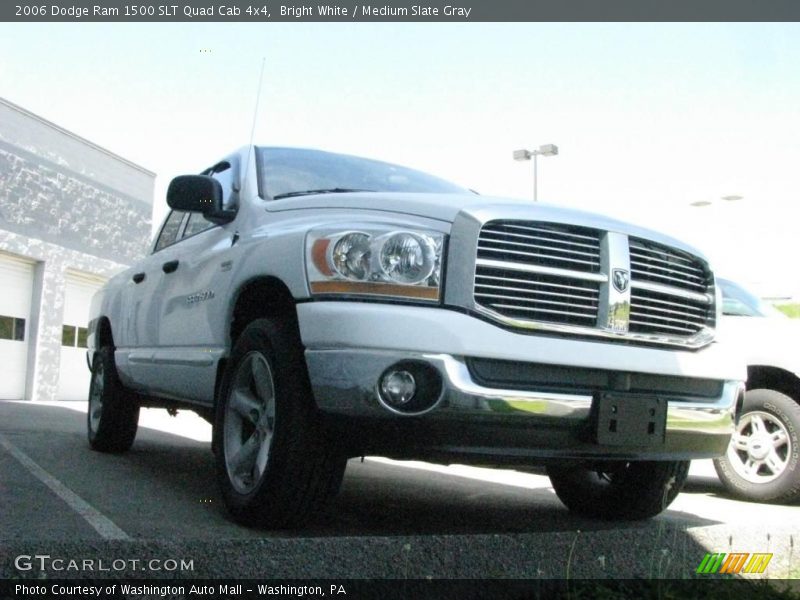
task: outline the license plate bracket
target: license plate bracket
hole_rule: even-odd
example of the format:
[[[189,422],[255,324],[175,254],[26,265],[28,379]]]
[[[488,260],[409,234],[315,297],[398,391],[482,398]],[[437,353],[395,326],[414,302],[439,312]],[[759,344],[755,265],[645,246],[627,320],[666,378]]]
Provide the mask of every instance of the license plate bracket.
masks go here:
[[[594,399],[596,417],[595,428],[597,442],[601,445],[647,447],[663,445],[665,440],[667,413],[667,401],[661,398],[646,396],[624,396],[616,394],[600,393]]]

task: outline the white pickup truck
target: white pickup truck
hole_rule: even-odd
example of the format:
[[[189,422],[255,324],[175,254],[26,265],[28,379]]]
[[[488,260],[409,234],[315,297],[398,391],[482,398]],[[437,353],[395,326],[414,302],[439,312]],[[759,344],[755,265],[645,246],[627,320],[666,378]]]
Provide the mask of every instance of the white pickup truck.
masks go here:
[[[348,457],[375,454],[398,458],[497,466],[546,466],[556,493],[570,510],[602,519],[641,519],[660,513],[679,494],[691,459],[723,455],[733,432],[736,407],[743,399],[745,368],[714,339],[720,303],[712,271],[703,255],[676,240],[603,217],[541,204],[485,197],[429,175],[387,163],[319,151],[248,146],[200,174],[176,177],[167,191],[170,211],[147,258],[114,278],[93,298],[89,355],[92,371],[87,430],[92,449],[125,452],[135,439],[139,406],[192,408],[213,423],[219,485],[227,507],[239,522],[276,527],[298,526],[338,490]]]
[[[797,348],[800,337],[800,320],[789,318],[735,282],[719,278],[718,284],[723,294],[723,315],[719,330],[726,343],[735,346],[746,360],[748,375],[746,396],[731,443],[726,454],[714,461],[718,475],[728,490],[739,497],[753,501],[791,503],[800,501],[800,359]]]

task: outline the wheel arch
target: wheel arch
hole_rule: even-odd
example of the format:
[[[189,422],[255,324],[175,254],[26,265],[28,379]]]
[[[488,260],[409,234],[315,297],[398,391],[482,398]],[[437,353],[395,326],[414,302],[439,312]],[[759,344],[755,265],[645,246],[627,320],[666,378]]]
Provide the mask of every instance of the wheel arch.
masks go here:
[[[105,316],[98,318],[96,332],[96,350],[105,346],[115,348],[111,323],[109,318]]]
[[[254,320],[279,315],[297,320],[296,309],[296,302],[288,287],[280,278],[273,276],[265,276],[251,279],[242,284],[236,292],[231,311],[229,333],[229,342],[232,347],[247,325]]]
[[[746,385],[747,390],[763,388],[770,389],[783,393],[793,399],[796,403],[800,404],[800,378],[795,374],[787,370],[778,367],[762,365],[748,365],[748,377]]]
[[[257,319],[271,317],[279,315],[283,318],[292,320],[299,336],[299,329],[297,322],[296,302],[289,288],[283,280],[274,276],[262,276],[245,281],[236,291],[231,307],[227,340],[229,350],[232,350],[237,340],[248,324]],[[215,398],[217,398],[227,364],[228,358],[222,358],[217,365],[215,389]]]
[[[94,346],[93,350],[97,351],[104,346],[115,347],[114,342],[112,328],[110,320],[107,316],[99,316],[90,325],[90,338],[93,342]]]

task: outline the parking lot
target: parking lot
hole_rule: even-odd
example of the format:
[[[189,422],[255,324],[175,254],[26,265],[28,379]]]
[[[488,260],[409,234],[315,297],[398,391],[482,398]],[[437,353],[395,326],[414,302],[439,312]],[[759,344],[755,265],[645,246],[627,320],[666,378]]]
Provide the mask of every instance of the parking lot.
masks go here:
[[[599,522],[571,516],[555,496],[543,475],[419,463],[398,463],[374,457],[350,462],[342,491],[330,508],[303,531],[279,532],[243,528],[229,520],[217,492],[210,449],[210,427],[190,412],[170,418],[165,411],[143,410],[137,440],[129,454],[107,455],[89,451],[85,438],[83,403],[36,404],[0,401],[0,577],[38,577],[43,570],[51,576],[75,577],[123,575],[185,577],[465,578],[482,577],[546,578],[685,578],[693,576],[706,552],[773,553],[765,576],[775,578],[800,577],[800,511],[795,507],[742,503],[727,497],[709,464],[696,462],[685,490],[663,515],[646,522],[619,523]],[[66,570],[70,560],[120,560],[110,571]],[[50,556],[32,564],[18,562],[20,556]]]

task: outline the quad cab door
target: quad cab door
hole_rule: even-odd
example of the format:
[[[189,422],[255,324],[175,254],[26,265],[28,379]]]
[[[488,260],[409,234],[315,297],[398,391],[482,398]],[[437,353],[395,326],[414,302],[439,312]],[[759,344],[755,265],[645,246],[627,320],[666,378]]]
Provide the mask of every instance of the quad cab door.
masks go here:
[[[150,393],[212,405],[217,363],[224,352],[229,290],[237,236],[235,221],[219,225],[209,221],[200,212],[188,212],[175,240],[170,246],[157,253],[158,288],[148,308],[156,323],[155,331],[148,339],[154,343],[148,348],[149,354],[141,356],[146,365],[140,376]],[[235,206],[234,180],[238,171],[225,161],[205,173],[219,180],[223,189],[223,203],[227,206]]]
[[[188,213],[181,211],[170,211],[158,235],[151,254],[125,273],[126,281],[122,282],[121,300],[114,335],[116,350],[115,356],[117,369],[125,386],[147,392],[145,383],[148,379],[148,367],[158,343],[158,306],[160,302],[160,288],[162,281],[162,265],[174,251],[170,250],[182,233]]]

